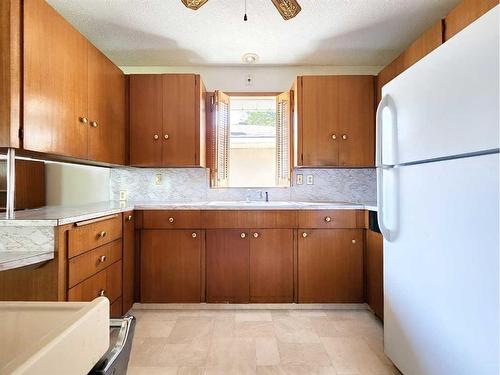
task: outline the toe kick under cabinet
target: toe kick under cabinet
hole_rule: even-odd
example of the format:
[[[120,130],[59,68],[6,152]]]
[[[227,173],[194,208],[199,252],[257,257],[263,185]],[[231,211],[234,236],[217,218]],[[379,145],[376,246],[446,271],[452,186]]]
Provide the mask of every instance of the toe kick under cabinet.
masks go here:
[[[137,225],[140,229],[140,301],[144,303],[186,303],[190,302],[229,303],[360,303],[364,301],[364,270],[363,263],[365,218],[362,210],[183,210],[146,210],[137,215]]]

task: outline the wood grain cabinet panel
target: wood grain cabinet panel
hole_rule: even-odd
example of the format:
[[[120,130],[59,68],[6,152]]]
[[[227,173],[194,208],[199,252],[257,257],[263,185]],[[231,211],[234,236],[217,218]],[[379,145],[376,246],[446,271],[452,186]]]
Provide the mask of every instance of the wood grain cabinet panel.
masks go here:
[[[298,235],[298,301],[304,303],[362,303],[364,299],[363,254],[364,243],[363,238],[363,230],[353,229],[313,229],[309,230],[299,230]]]
[[[32,0],[24,2],[23,39],[23,87],[24,147],[27,150],[86,159],[88,154],[87,145],[88,125],[79,120],[87,116],[88,102],[87,80],[88,76],[87,55],[88,41],[80,34],[44,0]]]
[[[250,244],[249,231],[234,229],[211,229],[206,231],[206,256],[207,302],[238,303],[248,303],[250,298],[249,287],[249,260]]]
[[[201,222],[201,214],[199,210],[149,210],[143,212],[143,229],[199,229],[202,227]]]
[[[110,305],[110,317],[113,318],[119,318],[123,316],[122,311],[123,309],[122,298],[120,297]]]
[[[484,14],[499,4],[499,0],[463,0],[459,5],[450,12],[445,18],[445,40],[448,40]]]
[[[366,277],[366,297],[368,305],[370,306],[377,316],[383,319],[384,311],[383,279],[383,238],[381,234],[368,230],[366,233],[366,253],[365,257]]]
[[[124,314],[131,309],[134,302],[135,265],[135,219],[133,211],[123,212],[123,227],[122,231],[123,253],[122,257],[123,269],[123,287],[122,300],[123,314]]]
[[[201,257],[202,249],[202,231],[198,230],[143,230],[141,234],[141,303],[161,303],[174,302],[178,303],[201,302],[201,267],[202,261]]]
[[[357,228],[363,225],[363,223],[358,223],[358,210],[302,210],[298,212],[299,224],[299,228],[312,228],[310,229],[319,228],[329,229],[348,228]]]
[[[225,228],[229,229],[250,228],[269,228],[282,229],[293,228],[297,226],[297,211],[293,210],[211,210],[201,211],[202,227],[209,229]]]
[[[126,112],[125,97],[125,77],[121,70],[117,67],[101,52],[89,43],[88,48],[88,117],[89,121],[88,142],[88,159],[113,164],[125,164],[125,135],[126,129],[125,116]]]
[[[250,302],[260,302],[265,303],[274,302],[289,303],[293,302],[293,297],[294,287],[293,283],[294,267],[294,242],[292,229],[251,229],[250,234]]]

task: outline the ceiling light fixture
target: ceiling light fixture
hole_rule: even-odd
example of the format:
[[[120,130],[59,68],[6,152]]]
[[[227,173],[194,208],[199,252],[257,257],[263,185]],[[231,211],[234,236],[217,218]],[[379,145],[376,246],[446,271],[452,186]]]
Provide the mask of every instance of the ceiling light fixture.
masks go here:
[[[199,8],[205,4],[208,0],[181,0],[184,5],[188,8],[195,10],[199,9]]]
[[[247,53],[242,56],[242,61],[248,64],[253,64],[259,61],[259,57],[257,54],[253,53]]]
[[[301,7],[300,6],[296,0],[272,0],[273,3],[279,12],[282,16],[284,20],[288,20],[294,17],[301,11]]]

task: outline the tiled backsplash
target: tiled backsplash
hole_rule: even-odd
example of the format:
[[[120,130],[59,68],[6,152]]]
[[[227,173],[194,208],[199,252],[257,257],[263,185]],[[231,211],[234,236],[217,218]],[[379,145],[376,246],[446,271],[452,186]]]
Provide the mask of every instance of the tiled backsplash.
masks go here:
[[[136,201],[171,201],[180,202],[209,200],[214,201],[245,200],[248,188],[224,188],[210,189],[209,184],[208,170],[201,168],[166,168],[162,169],[144,168],[113,168],[110,175],[110,194],[112,200],[118,200],[120,190],[127,190],[127,200]],[[304,185],[295,185],[289,188],[275,188],[251,189],[252,199],[259,199],[258,190],[268,191],[271,200],[280,201],[290,200],[299,201],[346,201],[356,203],[376,202],[376,176],[375,169],[307,169],[294,171],[304,175]],[[314,185],[307,185],[305,179],[306,175],[314,175]],[[156,174],[161,174],[161,184],[157,185],[155,179]]]

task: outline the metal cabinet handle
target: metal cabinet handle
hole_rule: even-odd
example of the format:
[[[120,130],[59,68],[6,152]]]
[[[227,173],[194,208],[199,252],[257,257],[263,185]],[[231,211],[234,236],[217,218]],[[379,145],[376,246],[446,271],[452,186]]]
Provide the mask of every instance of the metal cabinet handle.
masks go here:
[[[258,238],[259,237],[259,233],[257,232],[256,231],[253,235],[254,238]]]
[[[333,140],[336,140],[337,138],[336,134],[332,134],[331,137]]]
[[[132,219],[132,215],[128,215],[126,218],[126,221],[131,221]]]
[[[98,127],[98,123],[95,121],[91,121],[90,124],[93,128],[97,128]]]
[[[165,140],[168,140],[169,139],[169,135],[167,134],[165,134],[164,137]]]
[[[246,234],[245,233],[241,233],[240,236],[242,239],[246,238]]]
[[[88,124],[88,119],[85,117],[80,117],[79,120],[81,123],[85,125]]]
[[[158,134],[154,134],[153,138],[154,140],[158,140],[159,139],[159,135]]]
[[[99,257],[99,261],[100,263],[104,263],[106,261],[107,257],[104,255],[103,255]]]
[[[98,296],[104,296],[105,294],[105,290],[103,289],[101,289],[98,294]]]
[[[325,222],[327,222],[328,223],[332,221],[331,217],[328,216],[324,218]]]
[[[345,133],[343,136],[342,134],[342,139],[345,140],[349,139],[348,138],[348,137]]]
[[[351,242],[354,244],[356,244],[356,240],[354,239],[353,238]]]
[[[171,223],[172,223],[176,220],[172,217],[169,217],[168,221]]]
[[[305,232],[303,232],[302,235],[303,238],[305,238],[309,235]]]
[[[107,234],[107,232],[106,231],[102,231],[96,236],[99,238],[104,238]]]
[[[193,237],[191,238],[196,238],[197,237],[197,233],[195,232],[193,232],[191,236]]]

